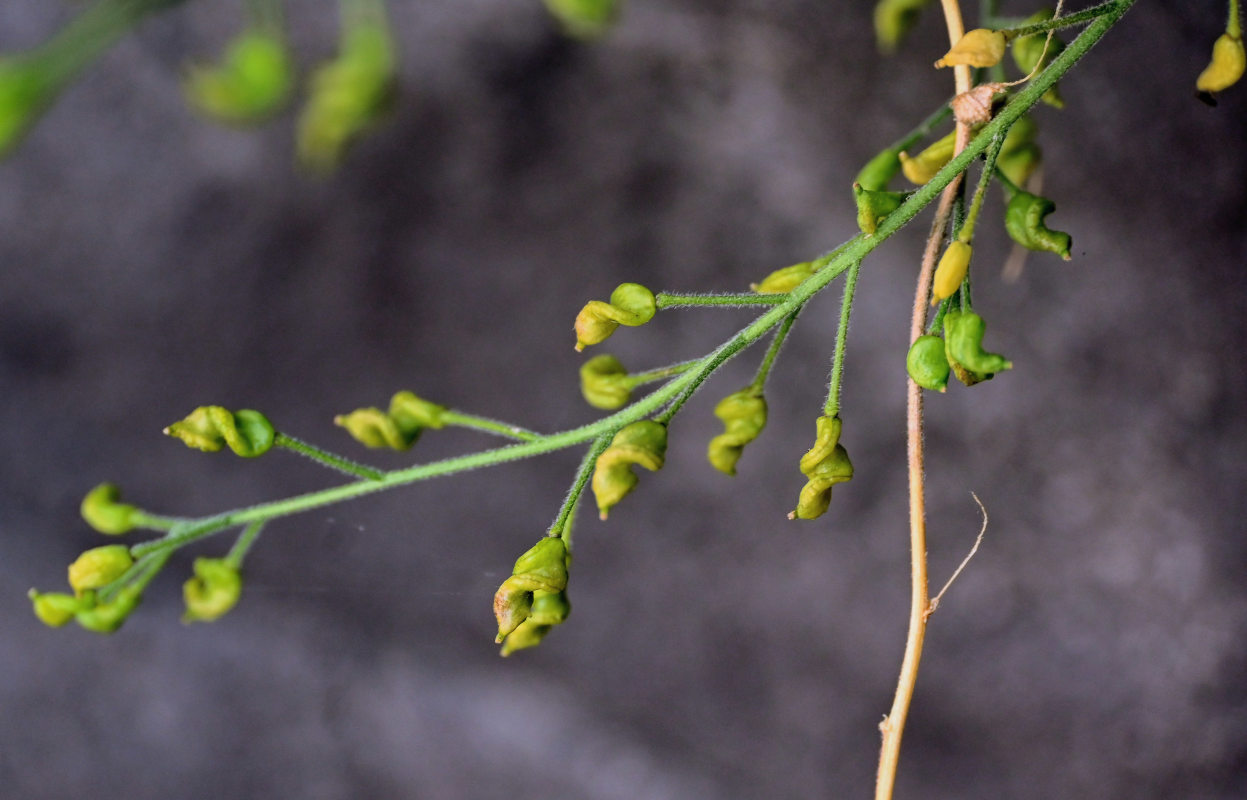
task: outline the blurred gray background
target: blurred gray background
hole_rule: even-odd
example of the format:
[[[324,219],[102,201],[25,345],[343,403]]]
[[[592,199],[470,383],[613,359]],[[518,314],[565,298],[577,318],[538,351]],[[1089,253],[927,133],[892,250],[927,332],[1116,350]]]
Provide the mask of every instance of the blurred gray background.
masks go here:
[[[392,2],[402,55],[402,94],[393,116],[329,180],[309,180],[291,166],[291,114],[251,133],[206,125],[184,107],[177,76],[189,58],[210,58],[240,24],[237,3],[192,2],[145,24],[75,84],[0,173],[0,710],[0,793],[12,798],[851,798],[871,796],[881,717],[891,702],[908,609],[903,360],[912,287],[927,216],[865,262],[850,339],[843,416],[856,476],[817,523],[786,522],[803,477],[795,470],[821,408],[839,301],[833,288],[806,310],[771,379],[771,422],[730,480],[703,463],[716,400],[749,380],[760,349],[735,360],[673,423],[669,462],[601,524],[583,509],[570,588],[575,614],[538,649],[499,659],[490,607],[493,590],[552,520],[580,456],[577,450],[437,481],[272,523],[248,561],[242,604],[216,625],[180,626],[180,588],[195,554],[223,554],[230,539],[213,540],[172,560],[126,627],[112,638],[40,626],[24,591],[63,588],[66,563],[101,540],[77,518],[80,496],[104,479],[152,511],[197,515],[327,486],[338,479],[288,453],[251,461],[190,451],[159,431],[200,403],[259,408],[292,434],[393,467],[494,444],[466,430],[427,435],[410,455],[368,457],[331,424],[333,416],[407,388],[460,409],[553,431],[595,418],[579,398],[570,324],[580,305],[628,279],[674,291],[741,290],[773,269],[819,254],[855,232],[849,185],[859,165],[941,102],[952,81],[929,67],[944,47],[942,23],[929,12],[905,54],[885,60],[873,52],[869,1],[631,0],[619,29],[593,46],[561,39],[536,0]],[[1074,234],[1075,260],[1034,255],[1016,284],[996,278],[1007,253],[994,192],[976,250],[976,306],[989,320],[988,344],[1013,359],[1014,372],[928,400],[930,555],[937,587],[966,553],[980,525],[973,490],[992,515],[984,546],[934,616],[901,764],[898,798],[1239,798],[1247,796],[1245,377],[1247,85],[1204,107],[1191,89],[1224,22],[1224,2],[1143,1],[1064,83],[1067,110],[1039,109],[1053,226]],[[636,370],[701,354],[751,319],[750,311],[678,311],[602,346]],[[71,6],[18,0],[0,7],[0,47],[35,44],[65,20]],[[305,69],[335,49],[334,5],[290,3],[293,38]]]

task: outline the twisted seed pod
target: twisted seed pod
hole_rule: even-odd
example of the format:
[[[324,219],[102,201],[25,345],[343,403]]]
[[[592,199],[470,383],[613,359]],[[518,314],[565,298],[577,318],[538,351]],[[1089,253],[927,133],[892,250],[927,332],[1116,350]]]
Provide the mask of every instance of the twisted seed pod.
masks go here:
[[[759,389],[750,387],[731,394],[721,400],[714,409],[714,413],[725,425],[725,432],[712,438],[708,446],[707,457],[713,467],[728,475],[736,475],[736,465],[742,454],[745,446],[759,436],[767,421],[767,404]]]
[[[985,322],[977,313],[949,310],[944,317],[944,337],[946,345],[946,357],[960,379],[968,385],[989,378],[996,373],[1010,369],[1012,364],[1001,355],[985,351],[981,345],[985,330]],[[969,373],[973,380],[967,381],[958,367]]]
[[[275,429],[261,412],[246,409],[233,412],[219,406],[203,406],[196,409],[184,419],[174,423],[163,430],[164,434],[180,439],[189,447],[206,452],[219,452],[224,445],[241,457],[257,457],[267,452],[273,446],[276,434]]]
[[[886,53],[894,52],[907,33],[913,28],[922,9],[929,4],[932,0],[879,0],[874,9],[874,26],[879,49]]]
[[[1228,88],[1239,81],[1247,68],[1247,50],[1241,37],[1231,35],[1228,31],[1214,42],[1213,53],[1210,63],[1197,78],[1197,90],[1201,92],[1217,92]]]
[[[586,346],[600,343],[606,339],[621,325],[633,327],[642,325],[652,319],[657,310],[655,297],[649,289],[637,283],[623,283],[612,292],[609,302],[589,301],[577,315],[574,327],[577,339],[575,349],[580,352]]]
[[[593,38],[604,34],[618,17],[620,0],[544,0],[547,10],[560,22],[566,34],[579,38]]]
[[[901,152],[898,157],[905,177],[913,183],[920,185],[925,184],[951,160],[955,153],[955,130],[936,141],[914,156],[910,156],[907,152]]]
[[[288,50],[280,37],[261,31],[246,31],[228,45],[221,63],[216,66],[195,66],[189,70],[184,85],[184,90],[191,105],[204,114],[229,124],[246,124],[261,121],[279,110],[289,97],[293,72]]]
[[[91,490],[84,498],[80,507],[81,516],[92,528],[101,533],[115,535],[126,533],[135,527],[134,518],[138,510],[135,506],[120,502],[120,490],[115,484],[103,483]]]
[[[424,399],[409,391],[400,391],[391,398],[388,413],[374,407],[358,409],[348,414],[336,416],[334,420],[335,424],[346,429],[353,438],[370,448],[388,448],[402,451],[411,447],[425,428],[440,429],[445,426],[445,407]]]
[[[800,492],[797,508],[790,516],[800,519],[815,519],[827,511],[831,498],[833,485],[849,481],[853,475],[853,468],[845,448],[838,443],[842,423],[838,416],[834,417],[823,415],[816,420],[816,440],[814,446],[800,459],[800,471],[809,479]]]
[[[786,293],[794,289],[811,276],[815,270],[814,262],[802,262],[775,271],[767,275],[761,282],[750,285],[751,290],[760,294],[777,294]]]
[[[616,433],[607,449],[597,458],[591,484],[602,520],[607,519],[609,510],[631,491],[639,481],[630,468],[633,463],[654,472],[663,466],[667,441],[667,430],[665,425],[651,420],[642,420],[626,426]]]
[[[906,362],[907,372],[917,385],[927,389],[942,392],[946,392],[946,386],[951,369],[945,353],[945,343],[941,338],[933,335],[925,335],[917,338],[908,351]]]
[[[238,601],[241,593],[242,583],[237,567],[226,559],[196,558],[193,565],[194,576],[183,584],[183,595],[186,608],[182,621],[186,623],[197,621],[210,622],[227,613]]]
[[[512,573],[501,585],[495,594],[493,608],[499,626],[496,641],[503,644],[502,655],[538,644],[551,627],[564,621],[570,612],[570,606],[565,595],[570,557],[562,539],[558,537],[546,537],[519,557],[515,563]]]
[[[873,235],[881,221],[898,208],[906,200],[910,193],[883,191],[874,191],[863,188],[860,184],[854,183],[853,188],[854,196],[857,209],[857,221],[861,230],[868,235]]]
[[[959,240],[954,240],[947,248],[939,262],[933,278],[932,287],[932,305],[952,296],[960,287],[965,278],[972,255],[972,246]]]
[[[943,57],[935,62],[935,67],[939,68],[963,65],[982,68],[995,66],[1003,57],[1006,45],[1006,40],[1003,32],[980,28],[966,32]]]
[[[582,395],[589,404],[600,409],[611,410],[619,408],[627,404],[630,398],[632,386],[628,379],[628,371],[616,357],[604,353],[592,358],[581,366],[579,372]]]
[[[1045,223],[1045,217],[1055,209],[1055,204],[1047,198],[1019,190],[1010,198],[1005,215],[1005,226],[1008,233],[1015,242],[1030,250],[1051,252],[1059,255],[1066,261],[1071,259],[1070,248],[1073,240],[1068,233],[1050,230]]]

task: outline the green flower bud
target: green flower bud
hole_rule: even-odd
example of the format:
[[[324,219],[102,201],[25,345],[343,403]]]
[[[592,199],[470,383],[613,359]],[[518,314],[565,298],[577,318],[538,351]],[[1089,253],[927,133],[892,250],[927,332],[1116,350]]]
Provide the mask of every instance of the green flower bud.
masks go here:
[[[1247,68],[1247,50],[1240,35],[1236,35],[1227,30],[1214,43],[1212,57],[1209,64],[1197,78],[1196,88],[1200,92],[1216,92],[1225,90],[1239,81]]]
[[[853,189],[857,210],[857,221],[861,230],[868,235],[873,235],[877,229],[880,222],[899,207],[908,197],[911,193],[884,191],[874,191],[863,188],[860,184],[854,183]]]
[[[335,424],[346,429],[354,439],[371,448],[388,448],[396,450],[407,450],[414,444],[423,430],[427,428],[438,429],[445,427],[445,407],[424,399],[409,391],[400,391],[391,398],[388,413],[376,408],[363,408],[334,418]]]
[[[935,62],[935,68],[965,65],[979,68],[994,67],[1003,57],[1006,45],[1005,37],[1003,32],[980,28],[966,32],[943,57]]]
[[[576,318],[574,327],[577,339],[576,350],[581,352],[585,346],[597,344],[607,339],[621,325],[633,327],[644,324],[652,319],[657,309],[656,300],[652,292],[644,286],[633,283],[623,283],[612,292],[609,303],[601,301],[591,301],[585,305]]]
[[[613,25],[619,15],[620,0],[544,0],[546,7],[551,15],[555,17],[568,35],[579,38],[593,38],[602,34]]]
[[[642,420],[628,425],[616,433],[607,449],[597,458],[591,484],[602,519],[607,519],[609,510],[633,490],[639,479],[629,468],[633,463],[654,472],[663,466],[667,441],[667,430],[665,425],[651,420]]]
[[[968,386],[990,377],[994,374],[1010,369],[1012,364],[1001,355],[985,351],[982,347],[982,340],[985,333],[985,323],[982,317],[972,312],[948,310],[943,321],[946,358],[960,379]]]
[[[1038,132],[1038,125],[1028,116],[1024,116],[1011,126],[997,158],[996,165],[1005,176],[1017,186],[1024,187],[1028,179],[1041,162],[1041,150],[1035,142]]]
[[[1046,68],[1065,48],[1065,44],[1055,33],[1049,43],[1047,31],[1016,38],[1011,45],[1012,57],[1019,70],[1026,76]],[[1058,109],[1064,107],[1064,102],[1060,95],[1059,86],[1055,85],[1041,97],[1044,102]],[[1026,19],[1019,27],[1046,22],[1054,17],[1053,9],[1043,9]]]
[[[279,110],[288,99],[292,84],[292,66],[286,45],[279,37],[267,32],[254,30],[242,33],[228,44],[220,64],[216,66],[192,66],[185,77],[184,90],[191,105],[204,114],[229,124],[246,124],[263,120]]]
[[[834,417],[823,415],[816,420],[816,440],[814,446],[800,459],[800,470],[808,479],[800,494],[796,510],[790,514],[790,518],[815,519],[826,512],[831,501],[833,485],[851,480],[853,473],[853,468],[845,448],[839,444],[842,422],[838,416]]]
[[[111,535],[123,534],[135,528],[135,517],[139,512],[135,506],[120,502],[120,490],[115,484],[104,483],[95,487],[84,497],[80,509],[82,517],[92,528],[101,533]]]
[[[927,6],[931,0],[878,0],[874,10],[874,27],[879,48],[883,53],[892,53],[916,23],[921,10]]]
[[[596,408],[611,410],[619,408],[627,404],[630,398],[632,386],[628,379],[628,372],[618,359],[608,354],[593,357],[582,365],[579,372],[581,392],[586,401]]]
[[[565,595],[570,557],[562,538],[547,536],[517,559],[511,576],[502,583],[494,596],[494,611],[499,627],[496,641],[503,644],[502,655],[508,655],[515,650],[535,646],[553,625],[561,623],[571,611]]]
[[[725,425],[725,432],[712,438],[708,446],[707,457],[714,468],[728,475],[736,475],[736,466],[745,446],[759,436],[767,421],[767,404],[759,389],[750,387],[729,395],[721,400],[714,409],[714,413]]]
[[[19,58],[2,58],[0,62],[0,158],[7,156],[16,146],[50,103],[59,87],[53,81],[48,71],[32,60]]]
[[[899,152],[893,148],[887,148],[879,153],[864,165],[856,177],[856,183],[860,184],[863,188],[872,191],[880,191],[885,190],[890,182],[902,168]]]
[[[951,368],[945,354],[945,342],[938,336],[924,335],[915,340],[908,352],[906,362],[907,371],[912,380],[921,387],[934,391],[945,392]]]
[[[127,586],[118,591],[116,596],[108,602],[81,609],[75,616],[76,621],[82,628],[96,633],[107,634],[114,632],[121,626],[137,606],[141,599],[141,588],[134,586]]]
[[[940,260],[933,277],[932,290],[932,306],[953,295],[960,287],[966,276],[972,256],[972,246],[959,240],[954,240],[949,245]]]
[[[175,422],[163,430],[165,434],[180,439],[189,447],[206,452],[219,452],[224,445],[240,457],[257,457],[267,452],[273,446],[276,434],[275,429],[265,416],[257,411],[246,409],[233,412],[219,406],[200,406],[181,421]]]
[[[340,162],[350,144],[378,120],[393,94],[396,67],[393,41],[385,22],[367,22],[344,31],[338,56],[317,69],[312,75],[308,100],[298,119],[296,133],[296,149],[301,164],[315,172],[329,172]]]
[[[907,152],[902,152],[898,155],[902,171],[907,179],[913,183],[923,185],[933,178],[954,156],[955,146],[955,130],[930,145],[912,158]]]
[[[68,568],[68,580],[76,595],[80,597],[87,591],[101,588],[121,577],[134,563],[128,548],[124,545],[116,544],[90,549],[82,553]]]
[[[185,582],[183,588],[184,601],[187,609],[181,620],[185,623],[197,621],[211,622],[230,611],[238,601],[241,593],[242,583],[237,567],[227,559],[202,558],[195,559],[193,566],[194,576]]]
[[[802,262],[775,271],[766,276],[761,282],[750,285],[751,290],[759,294],[778,294],[787,293],[798,286],[815,272],[815,264],[811,262]]]
[[[43,624],[55,628],[65,625],[72,619],[82,606],[81,601],[72,595],[61,593],[39,593],[34,588],[27,593],[32,602],[34,613]]]
[[[1051,200],[1023,191],[1018,191],[1013,194],[1008,203],[1005,215],[1005,226],[1008,233],[1015,242],[1030,250],[1051,252],[1059,255],[1066,261],[1071,259],[1070,248],[1073,240],[1068,233],[1050,230],[1046,227],[1045,217],[1055,209],[1055,205]]]

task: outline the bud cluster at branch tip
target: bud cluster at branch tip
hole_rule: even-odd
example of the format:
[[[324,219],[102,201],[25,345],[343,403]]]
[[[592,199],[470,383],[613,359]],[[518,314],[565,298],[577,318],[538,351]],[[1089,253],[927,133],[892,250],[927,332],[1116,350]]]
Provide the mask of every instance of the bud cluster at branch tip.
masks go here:
[[[563,540],[558,537],[546,537],[519,557],[515,563],[512,573],[501,585],[494,596],[493,607],[498,626],[497,642],[502,644],[501,655],[506,656],[517,650],[537,646],[552,627],[563,622],[571,612],[566,593],[570,555]]]
[[[167,435],[180,439],[189,447],[206,452],[219,452],[225,445],[240,457],[257,457],[269,451],[273,446],[276,435],[274,427],[264,415],[257,411],[245,409],[234,412],[219,406],[203,406],[197,408],[182,420],[169,425],[163,432]]]
[[[725,424],[725,432],[712,438],[708,444],[707,458],[714,468],[728,475],[736,475],[736,466],[746,445],[759,436],[767,422],[767,404],[759,388],[748,387],[724,397],[716,406],[713,413]]]
[[[631,465],[637,465],[651,471],[658,471],[663,466],[667,444],[667,429],[664,424],[651,420],[641,420],[625,426],[614,435],[610,444],[597,458],[591,484],[602,520],[607,519],[610,510],[636,487],[638,479],[631,469]]]
[[[346,429],[349,434],[359,442],[370,448],[386,448],[400,450],[410,449],[425,428],[442,429],[445,425],[445,407],[424,399],[409,391],[400,391],[392,396],[388,412],[373,407],[358,409],[348,414],[335,416],[334,424]]]
[[[184,83],[184,90],[191,105],[206,115],[228,124],[242,125],[262,121],[280,110],[289,98],[292,86],[293,66],[286,44],[280,36],[265,30],[254,29],[243,32],[227,45],[221,63],[215,66],[196,65],[189,68]]]
[[[574,326],[577,341],[574,349],[581,351],[587,346],[597,344],[609,338],[620,325],[633,327],[643,325],[653,318],[657,310],[655,295],[647,288],[637,283],[623,283],[612,292],[609,302],[589,301],[577,315]]]
[[[110,633],[118,629],[141,600],[141,587],[132,585],[119,588],[107,602],[100,602],[98,590],[114,582],[126,574],[135,563],[124,545],[108,545],[84,551],[68,568],[68,581],[74,593],[42,593],[32,588],[28,594],[36,617],[48,627],[60,627],[75,619],[82,628],[99,633]]]

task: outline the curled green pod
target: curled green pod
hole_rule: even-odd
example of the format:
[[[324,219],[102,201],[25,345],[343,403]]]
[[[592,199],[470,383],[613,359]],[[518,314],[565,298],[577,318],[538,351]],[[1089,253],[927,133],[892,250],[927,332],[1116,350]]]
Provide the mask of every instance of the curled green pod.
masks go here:
[[[637,283],[623,283],[612,292],[609,302],[591,301],[586,304],[576,317],[574,328],[577,340],[575,349],[580,352],[586,346],[600,343],[610,337],[620,325],[632,327],[643,325],[653,318],[657,309],[655,297],[649,289]]]
[[[985,322],[977,313],[949,309],[943,320],[946,357],[955,371],[959,367],[970,375],[972,380],[967,381],[960,370],[956,373],[968,386],[988,378],[994,374],[1010,369],[1012,364],[1001,355],[985,351],[982,346],[982,340],[985,334]]]
[[[76,614],[82,607],[82,601],[75,596],[63,593],[41,593],[32,588],[28,593],[36,617],[44,624],[52,628],[62,627],[74,618]]]
[[[1014,39],[1011,44],[1011,55],[1019,70],[1026,76],[1045,68],[1065,49],[1065,43],[1054,33],[1048,43],[1048,33],[1036,33]],[[1022,22],[1019,28],[1048,21],[1054,17],[1054,11],[1048,7],[1037,12]],[[1041,97],[1044,102],[1056,108],[1064,108],[1064,102],[1060,95],[1058,85],[1055,85]]]
[[[749,387],[726,396],[715,406],[714,413],[725,425],[725,432],[712,438],[709,443],[707,453],[708,460],[714,468],[728,475],[736,475],[736,466],[746,445],[758,437],[767,423],[767,404],[760,389]]]
[[[1019,187],[1024,187],[1027,181],[1041,162],[1042,152],[1036,142],[1039,126],[1028,116],[1024,116],[1011,126],[996,161],[997,168],[1014,184]]]
[[[1051,252],[1059,255],[1066,261],[1071,259],[1070,248],[1073,240],[1068,233],[1050,230],[1045,223],[1045,217],[1055,209],[1055,204],[1050,199],[1019,190],[1013,194],[1008,203],[1005,214],[1005,226],[1008,233],[1015,242],[1030,250]]]
[[[566,597],[570,556],[563,540],[558,537],[546,537],[520,556],[515,563],[512,573],[501,585],[495,594],[493,606],[498,626],[496,642],[504,644],[501,653],[505,656],[516,650],[537,645],[551,627],[564,621],[570,612],[570,605]]]
[[[96,633],[107,634],[116,632],[138,605],[142,597],[141,590],[138,586],[127,586],[118,591],[115,597],[105,603],[94,604],[81,608],[75,615],[76,622],[83,628]]]
[[[910,347],[906,360],[906,370],[913,381],[921,387],[940,392],[945,392],[951,368],[945,354],[945,343],[939,336],[925,335],[917,338]]]
[[[259,122],[273,115],[287,102],[292,85],[293,69],[286,44],[280,37],[265,31],[254,30],[244,32],[228,44],[220,64],[213,66],[192,66],[188,72],[184,84],[184,91],[191,105],[204,114],[224,123],[238,125]]]
[[[901,169],[902,165],[898,149],[890,147],[880,152],[864,165],[856,177],[856,182],[865,189],[873,191],[880,191],[885,190],[890,182]]]
[[[857,209],[857,221],[860,229],[867,235],[873,235],[878,228],[879,223],[899,207],[908,197],[911,193],[885,191],[873,191],[865,188],[856,182],[853,186],[854,197]]]
[[[931,0],[879,0],[875,6],[873,19],[878,48],[885,53],[892,53],[916,23],[921,11],[930,4]]]
[[[781,294],[786,293],[794,289],[816,272],[814,262],[801,262],[774,271],[766,276],[761,282],[750,285],[751,290],[759,294]]]
[[[902,152],[898,155],[902,171],[907,179],[916,185],[923,185],[929,181],[951,160],[955,153],[955,130],[933,143],[912,157],[906,152]]]
[[[339,52],[336,58],[320,66],[311,76],[309,97],[298,119],[296,131],[296,148],[300,164],[315,172],[326,173],[339,164],[350,144],[377,122],[386,108],[394,91],[396,62],[393,40],[385,22],[370,21],[357,24],[344,31]]]
[[[121,577],[134,563],[128,548],[123,545],[118,544],[102,546],[84,551],[68,568],[68,581],[76,596],[81,597],[87,592],[101,588]]]
[[[789,516],[806,520],[818,518],[828,510],[834,485],[849,481],[853,475],[853,468],[846,450],[839,442],[842,425],[841,418],[823,415],[816,420],[816,440],[814,445],[800,460],[800,470],[807,478],[807,484],[801,489],[796,510]]]
[[[272,448],[276,435],[275,429],[266,417],[258,411],[246,409],[233,412],[219,406],[203,406],[197,408],[182,420],[174,423],[163,430],[165,434],[181,440],[189,447],[206,452],[218,452],[225,446],[241,457],[258,457]]]
[[[544,0],[545,5],[551,15],[558,20],[565,33],[576,38],[592,38],[602,35],[614,24],[619,15],[621,0]]]
[[[101,533],[109,535],[121,535],[131,530],[136,526],[135,517],[140,513],[135,506],[120,502],[120,488],[110,483],[103,483],[91,490],[84,498],[80,507],[81,516],[92,528]]]
[[[609,510],[631,492],[639,481],[630,468],[634,464],[651,471],[659,470],[664,463],[667,440],[667,426],[652,420],[642,420],[628,425],[617,432],[608,447],[597,458],[591,484],[602,520],[607,519]]]
[[[582,365],[579,371],[581,392],[586,401],[593,407],[608,410],[617,409],[627,404],[631,395],[632,384],[628,379],[628,371],[617,358],[608,354],[601,354],[590,359]]]
[[[240,598],[242,581],[237,567],[225,558],[195,558],[192,577],[183,584],[183,595],[186,608],[182,621],[186,623],[197,621],[208,622],[216,620],[234,607]]]
[[[386,448],[400,450],[410,449],[425,428],[440,429],[445,426],[445,407],[424,399],[409,391],[401,391],[392,396],[387,412],[374,407],[357,409],[349,414],[334,417],[335,424],[346,429],[349,434],[359,442],[370,448]]]

